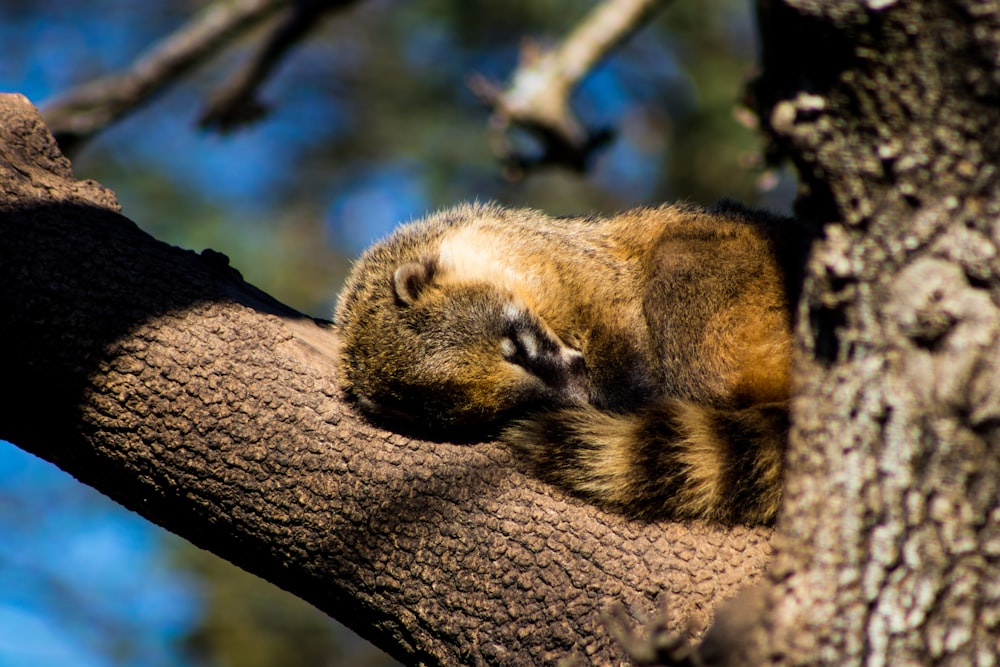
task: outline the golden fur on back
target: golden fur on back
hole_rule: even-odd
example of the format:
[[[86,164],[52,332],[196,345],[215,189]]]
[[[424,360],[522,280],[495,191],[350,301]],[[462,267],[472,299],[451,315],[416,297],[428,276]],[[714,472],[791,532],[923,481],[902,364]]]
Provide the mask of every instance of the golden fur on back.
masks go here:
[[[780,499],[783,450],[786,434],[791,340],[788,289],[797,282],[804,240],[794,221],[726,203],[710,210],[678,205],[636,209],[608,218],[556,218],[531,210],[474,204],[456,207],[404,226],[365,252],[355,265],[338,304],[336,318],[343,341],[341,372],[344,389],[370,412],[444,430],[499,426],[503,435],[543,477],[603,505],[641,517],[703,518],[717,521],[755,523],[773,521]]]

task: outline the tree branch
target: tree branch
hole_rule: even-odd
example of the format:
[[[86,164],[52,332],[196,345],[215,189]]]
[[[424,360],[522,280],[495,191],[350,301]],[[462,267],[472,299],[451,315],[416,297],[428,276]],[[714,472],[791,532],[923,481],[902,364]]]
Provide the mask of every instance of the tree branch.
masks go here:
[[[608,130],[596,131],[586,129],[571,111],[570,98],[577,85],[598,63],[645,24],[669,0],[605,0],[585,17],[560,45],[545,52],[536,45],[527,42],[522,48],[521,62],[506,89],[480,75],[470,77],[468,84],[476,95],[494,109],[493,120],[495,149],[515,175],[542,164],[558,164],[582,171],[592,153],[611,138]],[[523,127],[537,136],[544,148],[543,156],[531,157],[518,152],[504,137],[511,124]]]
[[[297,39],[302,37],[323,11],[351,2],[304,0],[235,0],[213,4],[135,61],[127,71],[86,83],[55,98],[44,106],[45,120],[65,153],[75,150],[94,134],[140,106],[232,42],[250,28],[270,18],[286,6],[285,19],[272,31],[255,59],[213,102],[207,116],[222,126],[224,118],[231,125],[236,115],[248,116],[247,105],[239,112],[236,107],[241,103],[251,105],[254,89],[262,83],[277,61]]]
[[[262,40],[260,47],[250,61],[213,95],[199,119],[199,126],[207,128],[216,128],[224,132],[230,131],[242,125],[256,121],[266,113],[267,106],[257,99],[257,91],[291,48],[306,36],[328,12],[355,4],[358,0],[293,0],[292,5],[283,12],[281,17]]]
[[[759,576],[770,552],[767,530],[667,523],[637,524],[578,502],[526,475],[505,448],[495,443],[465,445],[412,439],[369,425],[342,402],[335,378],[337,337],[329,324],[304,317],[243,282],[219,252],[197,254],[158,243],[118,214],[113,194],[92,182],[77,182],[34,110],[21,96],[0,96],[0,372],[0,436],[48,460],[136,512],[313,603],[400,659],[428,664],[546,664],[570,654],[595,663],[614,663],[624,654],[602,626],[602,612],[619,603],[648,618],[665,608],[672,631],[686,633],[691,619],[703,628],[719,603]]]

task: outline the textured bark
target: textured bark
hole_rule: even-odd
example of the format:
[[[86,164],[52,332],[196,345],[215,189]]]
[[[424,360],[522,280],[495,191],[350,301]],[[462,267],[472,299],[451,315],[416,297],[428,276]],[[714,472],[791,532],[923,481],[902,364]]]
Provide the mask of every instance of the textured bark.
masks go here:
[[[93,182],[77,182],[33,109],[21,96],[0,96],[0,413],[0,436],[48,460],[158,524],[310,601],[406,662],[433,664],[544,664],[573,653],[599,664],[618,660],[622,652],[602,627],[601,612],[618,603],[645,615],[667,608],[670,628],[683,632],[691,618],[704,627],[717,604],[759,577],[770,551],[767,530],[672,524],[636,524],[566,497],[523,473],[505,448],[495,443],[465,445],[415,440],[374,427],[355,415],[340,399],[334,372],[337,338],[330,325],[302,316],[245,283],[218,252],[193,253],[158,243],[117,213],[114,195]]]
[[[796,161],[804,186],[799,214],[829,224],[812,257],[799,311],[797,381],[784,513],[777,528],[776,552],[758,620],[742,626],[743,636],[729,636],[732,662],[847,665],[994,664],[1000,654],[1000,314],[1000,197],[996,167],[1000,159],[1000,2],[958,0],[760,1],[764,69],[754,93],[776,144]]]

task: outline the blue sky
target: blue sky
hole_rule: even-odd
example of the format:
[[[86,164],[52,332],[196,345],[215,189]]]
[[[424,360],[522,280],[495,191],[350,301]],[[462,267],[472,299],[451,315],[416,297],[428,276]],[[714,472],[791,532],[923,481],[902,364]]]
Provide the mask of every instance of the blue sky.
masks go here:
[[[0,665],[7,667],[102,667],[106,665],[182,665],[170,641],[197,618],[199,603],[196,588],[166,562],[162,549],[163,532],[45,462],[0,439],[0,535],[5,536],[0,542]],[[127,636],[133,648],[142,652],[117,662],[108,660],[115,652],[107,643]]]

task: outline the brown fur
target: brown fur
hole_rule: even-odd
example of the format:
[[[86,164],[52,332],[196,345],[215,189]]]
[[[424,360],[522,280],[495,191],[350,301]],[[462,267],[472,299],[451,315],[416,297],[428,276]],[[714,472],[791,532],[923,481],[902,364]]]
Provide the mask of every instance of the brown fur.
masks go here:
[[[338,305],[337,318],[343,340],[342,383],[367,410],[438,428],[506,424],[503,435],[544,477],[601,504],[641,517],[702,518],[726,522],[760,523],[773,520],[780,500],[782,455],[787,428],[790,350],[789,288],[797,282],[803,236],[795,222],[726,203],[711,211],[682,206],[637,209],[609,218],[552,218],[538,212],[485,205],[464,205],[405,226],[367,251],[355,265]]]

